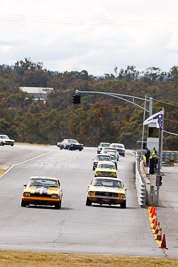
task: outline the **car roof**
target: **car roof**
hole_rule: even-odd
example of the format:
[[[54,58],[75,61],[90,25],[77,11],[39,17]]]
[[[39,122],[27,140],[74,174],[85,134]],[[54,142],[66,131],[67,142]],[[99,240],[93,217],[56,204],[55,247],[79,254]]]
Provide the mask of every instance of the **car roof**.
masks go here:
[[[77,141],[76,139],[63,139],[66,140]]]
[[[108,179],[106,180],[110,179],[108,180],[113,180],[122,182],[122,180],[118,178],[112,177],[94,177],[93,180],[98,179]]]
[[[110,155],[109,153],[101,153],[97,155],[96,158],[98,157],[102,157],[105,156],[103,157],[108,157],[109,159]]]
[[[120,145],[124,146],[124,144],[120,143],[113,143],[110,145]]]
[[[103,151],[102,150],[101,155],[116,155],[115,151]]]
[[[104,147],[103,150],[109,151],[107,150],[113,151],[117,149],[113,147]]]
[[[33,176],[29,178],[32,179],[43,179],[46,180],[44,179],[53,180],[58,180],[58,179],[54,177],[42,176]]]
[[[113,164],[115,167],[115,163],[114,163],[111,161],[99,161],[98,164],[100,163],[103,164]]]
[[[99,145],[99,146],[104,145],[110,145],[110,143],[105,142],[101,142]]]

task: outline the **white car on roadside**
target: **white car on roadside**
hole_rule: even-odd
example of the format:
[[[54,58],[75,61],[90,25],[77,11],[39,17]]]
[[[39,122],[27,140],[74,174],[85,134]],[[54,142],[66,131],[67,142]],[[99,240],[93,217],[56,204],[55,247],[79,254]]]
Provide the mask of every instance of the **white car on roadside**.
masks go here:
[[[0,146],[9,145],[14,146],[14,142],[16,142],[14,140],[9,138],[7,135],[2,135],[1,133],[0,138]]]

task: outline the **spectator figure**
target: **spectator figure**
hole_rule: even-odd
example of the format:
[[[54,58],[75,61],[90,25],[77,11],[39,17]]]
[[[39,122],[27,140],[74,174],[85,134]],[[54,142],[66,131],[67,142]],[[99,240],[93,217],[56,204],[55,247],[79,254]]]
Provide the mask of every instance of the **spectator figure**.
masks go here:
[[[146,156],[146,165],[148,168],[149,164],[150,152],[150,151],[146,146],[145,158]]]
[[[152,157],[154,161],[154,168],[156,169],[158,161],[157,156],[157,152],[155,148],[156,147],[153,148]]]

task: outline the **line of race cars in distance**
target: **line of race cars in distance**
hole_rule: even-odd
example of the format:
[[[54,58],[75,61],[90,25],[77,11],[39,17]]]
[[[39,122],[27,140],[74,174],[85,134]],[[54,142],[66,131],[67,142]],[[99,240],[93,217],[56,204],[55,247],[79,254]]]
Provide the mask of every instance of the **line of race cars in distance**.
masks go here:
[[[117,161],[119,161],[119,155],[125,156],[125,148],[123,144],[116,144],[118,143],[109,144],[111,143],[101,142],[97,149],[97,153],[96,157],[93,161],[93,169],[95,172],[95,178],[93,178],[91,182],[88,186],[86,206],[90,206],[94,203],[102,204],[115,205],[120,204],[121,208],[126,208],[126,189],[123,184],[122,180],[117,178]]]

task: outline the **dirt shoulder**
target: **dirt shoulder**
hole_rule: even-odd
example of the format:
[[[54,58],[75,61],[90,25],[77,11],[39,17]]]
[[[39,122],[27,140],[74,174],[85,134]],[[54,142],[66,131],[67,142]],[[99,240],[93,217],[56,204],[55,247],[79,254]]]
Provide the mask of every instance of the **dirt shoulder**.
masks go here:
[[[11,166],[4,165],[0,165],[0,176],[2,176],[10,167]]]

